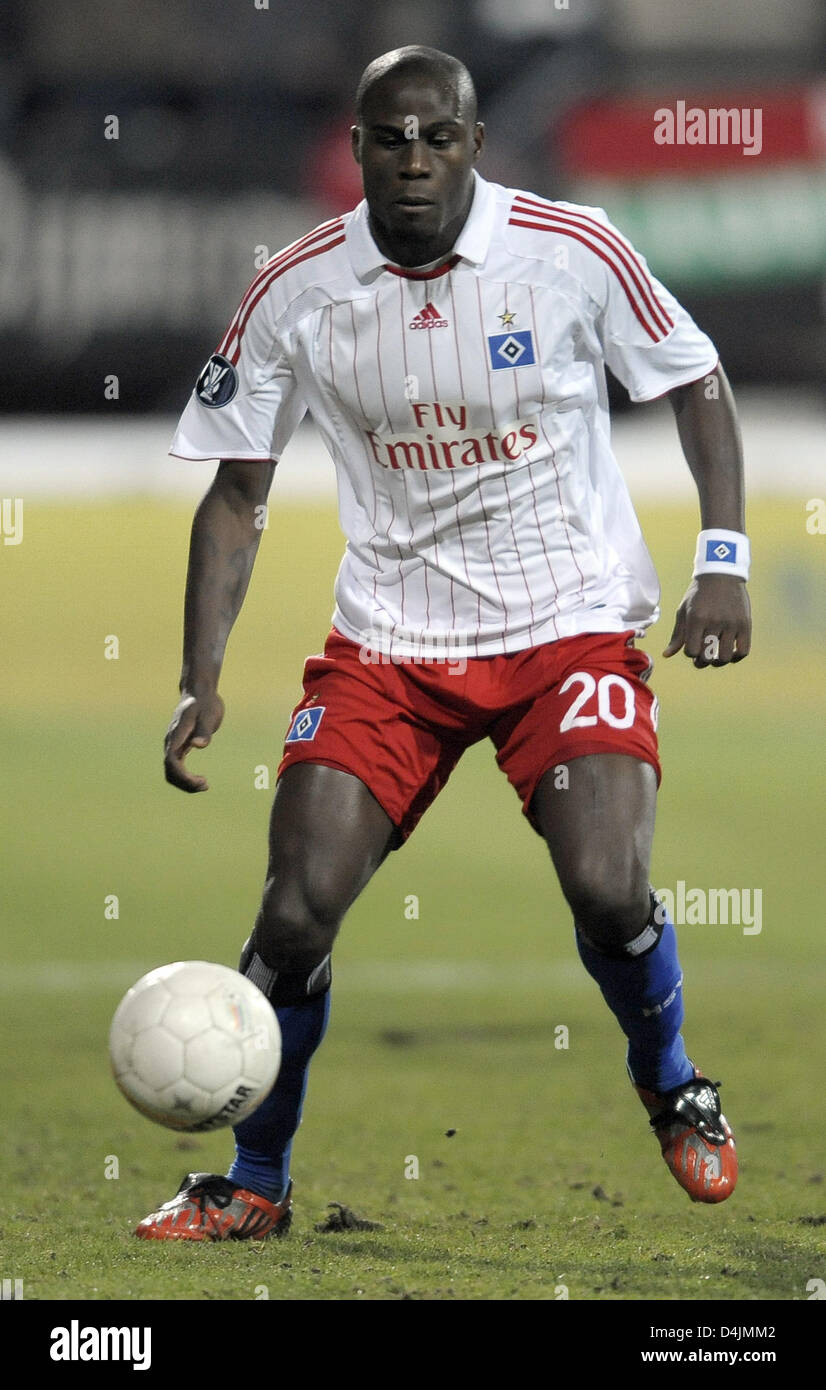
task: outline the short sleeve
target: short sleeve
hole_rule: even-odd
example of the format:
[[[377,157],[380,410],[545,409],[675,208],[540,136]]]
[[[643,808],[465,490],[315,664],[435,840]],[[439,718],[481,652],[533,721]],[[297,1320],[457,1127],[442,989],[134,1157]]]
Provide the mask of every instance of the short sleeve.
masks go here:
[[[246,306],[247,295],[217,350],[204,366],[180,420],[169,453],[187,459],[278,459],[307,410],[284,348],[279,341],[266,306],[262,303],[254,314]]]
[[[646,261],[610,223],[602,210],[594,210],[603,226],[592,240],[592,247],[603,264],[601,272],[603,293],[597,297],[603,306],[597,327],[606,363],[628,391],[633,401],[650,400],[713,371],[719,360],[714,344],[667,289],[650,273]]]

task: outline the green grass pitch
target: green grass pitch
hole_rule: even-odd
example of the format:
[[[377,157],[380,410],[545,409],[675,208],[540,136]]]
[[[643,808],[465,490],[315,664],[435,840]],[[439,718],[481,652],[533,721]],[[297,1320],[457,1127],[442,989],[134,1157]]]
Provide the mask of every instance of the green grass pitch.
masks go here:
[[[130,1229],[192,1169],[224,1171],[232,1134],[180,1138],[143,1120],[119,1095],[108,1073],[107,1026],[121,994],[146,968],[194,956],[234,963],[258,905],[271,791],[255,788],[256,768],[274,772],[305,655],[323,644],[341,543],[333,509],[278,505],[277,486],[258,565],[225,665],[226,720],[211,749],[189,760],[211,778],[209,794],[186,798],[162,782],[161,739],[175,702],[190,508],[144,502],[76,506],[27,503],[25,541],[0,553],[4,585],[4,935],[0,950],[3,1204],[0,1275],[23,1280],[25,1299],[402,1300],[806,1300],[808,1281],[825,1278],[826,1167],[821,1073],[824,1044],[822,766],[825,537],[806,535],[804,504],[761,501],[753,506],[755,641],[752,658],[733,670],[697,672],[682,657],[655,665],[664,774],[653,870],[655,884],[762,889],[762,931],[747,935],[736,924],[681,927],[689,1051],[724,1086],[723,1101],[738,1135],[742,1174],[736,1195],[719,1209],[693,1206],[669,1177],[623,1069],[623,1039],[577,959],[569,918],[541,843],[530,830],[487,745],[471,750],[405,850],[391,857],[352,911],[339,937],[331,1030],[312,1067],[305,1118],[294,1152],[296,1220],[287,1240],[191,1248],[143,1246]],[[687,579],[697,523],[692,508],[641,508],[641,518],[664,585],[663,617],[645,644],[657,659]],[[330,1202],[343,1202],[381,1229],[320,1234]],[[103,912],[110,894],[120,901],[116,921]],[[104,657],[109,637],[118,637],[118,659]]]

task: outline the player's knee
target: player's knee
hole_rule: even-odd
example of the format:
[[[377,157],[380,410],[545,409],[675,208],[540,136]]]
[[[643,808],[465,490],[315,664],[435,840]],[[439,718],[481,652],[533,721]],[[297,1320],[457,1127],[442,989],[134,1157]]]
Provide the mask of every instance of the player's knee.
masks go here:
[[[343,912],[340,904],[332,892],[326,891],[323,881],[309,885],[293,880],[271,878],[266,883],[261,906],[256,922],[255,937],[256,947],[263,959],[273,968],[294,970],[315,965],[330,952]]]
[[[566,888],[566,895],[578,929],[597,949],[610,951],[621,947],[638,936],[643,929],[650,915],[650,901],[647,876],[618,872],[600,864],[580,872]]]

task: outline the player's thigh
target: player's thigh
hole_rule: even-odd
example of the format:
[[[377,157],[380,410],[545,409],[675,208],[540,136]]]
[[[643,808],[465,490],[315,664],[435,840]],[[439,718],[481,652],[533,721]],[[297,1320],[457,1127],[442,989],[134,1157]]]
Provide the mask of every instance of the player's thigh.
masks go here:
[[[647,911],[649,871],[656,812],[657,774],[651,763],[623,754],[597,753],[571,759],[566,765],[566,777],[560,777],[557,769],[550,769],[539,781],[531,805],[532,817],[547,844],[564,894],[573,908],[591,914],[626,910],[633,914]]]
[[[308,916],[320,924],[336,925],[395,843],[395,825],[363,782],[353,774],[320,764],[301,762],[285,769],[277,785],[270,821],[268,871],[264,897],[265,915]]]

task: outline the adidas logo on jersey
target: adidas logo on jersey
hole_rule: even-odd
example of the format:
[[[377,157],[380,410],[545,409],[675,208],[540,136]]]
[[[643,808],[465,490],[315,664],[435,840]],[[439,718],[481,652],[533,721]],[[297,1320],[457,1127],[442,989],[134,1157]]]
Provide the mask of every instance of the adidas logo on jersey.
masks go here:
[[[411,320],[408,326],[412,329],[430,329],[448,326],[448,320],[442,318],[432,302],[428,301],[424,309]]]

